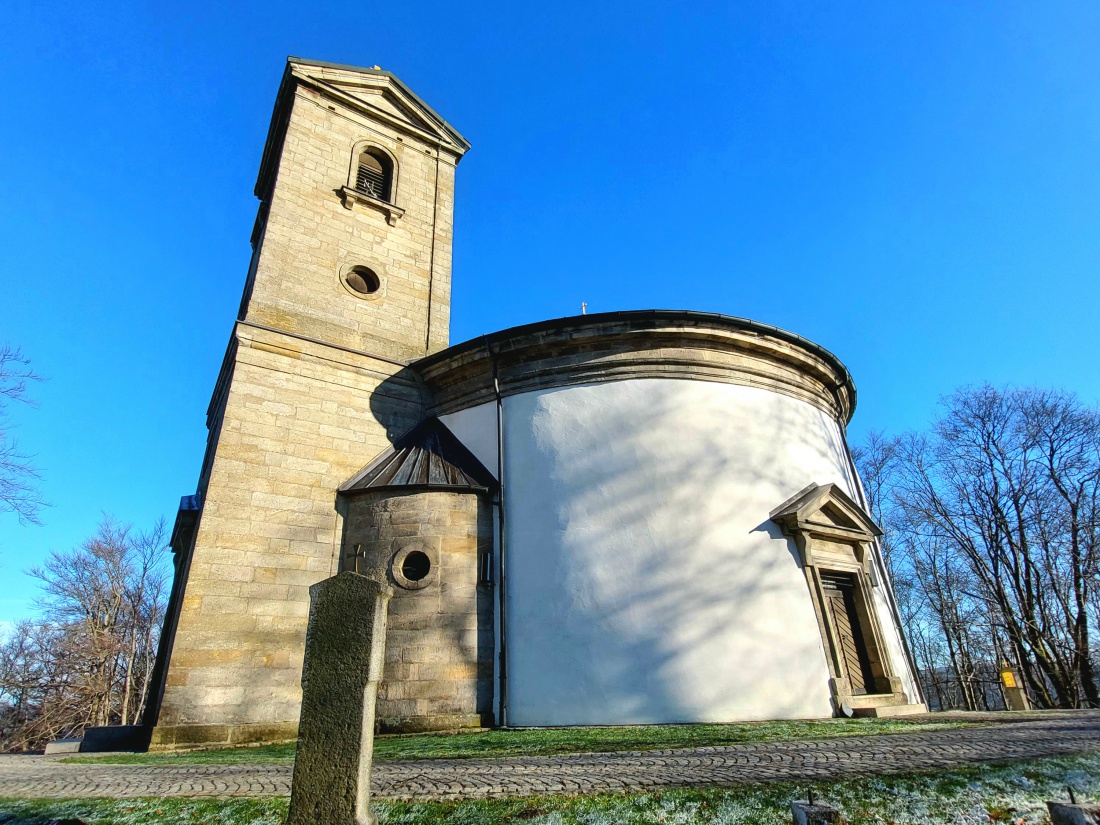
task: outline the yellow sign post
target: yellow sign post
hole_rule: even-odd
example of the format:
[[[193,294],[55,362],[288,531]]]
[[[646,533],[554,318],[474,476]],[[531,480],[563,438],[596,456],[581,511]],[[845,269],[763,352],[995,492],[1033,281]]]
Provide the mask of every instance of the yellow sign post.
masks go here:
[[[1006,660],[1002,665],[1000,673],[1007,710],[1024,711],[1031,710],[1030,702],[1023,688],[1019,684],[1017,674]]]

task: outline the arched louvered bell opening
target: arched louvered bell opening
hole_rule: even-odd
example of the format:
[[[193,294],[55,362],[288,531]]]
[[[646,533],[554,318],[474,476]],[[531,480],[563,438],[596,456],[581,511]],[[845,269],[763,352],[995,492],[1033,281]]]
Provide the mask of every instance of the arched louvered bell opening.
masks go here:
[[[368,151],[361,154],[359,159],[356,183],[356,189],[365,194],[386,201],[390,201],[390,181],[389,164],[387,160]]]

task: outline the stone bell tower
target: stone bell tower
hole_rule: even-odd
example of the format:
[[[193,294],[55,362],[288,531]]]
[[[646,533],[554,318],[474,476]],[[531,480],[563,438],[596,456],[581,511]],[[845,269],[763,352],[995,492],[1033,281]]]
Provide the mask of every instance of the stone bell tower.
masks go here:
[[[377,69],[357,69],[290,58],[280,89],[255,192],[261,203],[252,240],[257,252],[250,272],[241,309],[241,320],[392,358],[417,358],[448,346],[453,203],[455,166],[468,146],[464,139],[391,74]]]
[[[253,254],[238,316],[208,412],[209,440],[196,495],[184,497],[173,535],[176,575],[146,719],[155,748],[293,738],[296,727],[309,586],[338,571],[342,523],[336,507],[336,489],[423,417],[421,390],[404,365],[448,346],[455,167],[470,144],[390,72],[288,58],[263,154],[255,193],[261,202],[252,236]]]

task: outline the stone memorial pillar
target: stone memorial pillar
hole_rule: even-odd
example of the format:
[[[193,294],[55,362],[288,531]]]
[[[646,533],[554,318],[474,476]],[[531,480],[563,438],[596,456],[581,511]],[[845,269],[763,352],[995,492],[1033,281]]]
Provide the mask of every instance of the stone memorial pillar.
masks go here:
[[[387,585],[348,570],[310,587],[311,604],[306,639],[302,681],[303,693],[288,825],[373,825],[375,819],[369,811],[370,778],[377,686],[383,671],[388,603],[394,591]]]

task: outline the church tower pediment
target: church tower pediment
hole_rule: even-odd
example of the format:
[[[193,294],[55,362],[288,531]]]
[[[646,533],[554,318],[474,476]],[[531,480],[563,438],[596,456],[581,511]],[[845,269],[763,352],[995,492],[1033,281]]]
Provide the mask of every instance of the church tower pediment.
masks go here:
[[[327,84],[330,95],[343,97],[349,102],[354,101],[369,111],[372,117],[393,121],[428,134],[439,140],[448,141],[447,133],[428,117],[423,116],[396,88],[387,82],[377,83],[352,83],[332,82]]]
[[[337,99],[354,109],[359,107],[369,118],[388,122],[392,127],[409,129],[432,141],[449,146],[460,155],[469,148],[469,143],[454,128],[393,74],[379,68],[363,68],[312,61],[291,57],[288,61],[288,71],[301,81],[315,86],[327,95]]]

